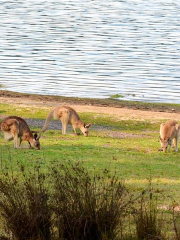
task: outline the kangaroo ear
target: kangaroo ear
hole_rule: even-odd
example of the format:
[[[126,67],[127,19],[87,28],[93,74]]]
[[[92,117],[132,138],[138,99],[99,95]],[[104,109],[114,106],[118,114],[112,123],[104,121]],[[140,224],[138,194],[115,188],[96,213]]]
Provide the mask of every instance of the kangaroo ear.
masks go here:
[[[39,140],[41,136],[42,135],[40,135],[36,137],[36,140]]]
[[[180,124],[176,124],[175,127],[176,131],[178,131],[180,126],[178,125]]]
[[[159,136],[160,141],[164,140],[160,137],[162,136]]]
[[[88,128],[93,124],[91,123],[87,124],[88,125],[84,124],[85,129],[86,128]]]
[[[34,138],[36,140],[38,135],[37,134],[35,131]]]

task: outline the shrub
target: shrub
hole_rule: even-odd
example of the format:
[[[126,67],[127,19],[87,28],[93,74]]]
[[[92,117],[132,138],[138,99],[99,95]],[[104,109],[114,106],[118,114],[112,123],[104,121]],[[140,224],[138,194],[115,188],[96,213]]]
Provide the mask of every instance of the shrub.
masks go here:
[[[8,169],[0,174],[0,218],[2,221],[0,224],[0,239],[9,240],[55,240],[59,239],[74,240],[134,240],[164,240],[165,231],[165,227],[161,224],[164,220],[158,211],[152,188],[142,194],[141,192],[135,199],[128,191],[122,181],[117,179],[116,172],[112,174],[106,169],[101,173],[95,174],[96,171],[88,172],[83,166],[78,163],[73,163],[68,161],[63,164],[57,164],[50,168],[47,174],[44,174],[40,166],[35,167],[33,171],[26,172],[24,166],[20,165],[18,174]],[[174,211],[173,220],[176,240],[180,239],[179,222],[179,214]],[[134,232],[134,225],[137,230]],[[131,217],[134,216],[135,222]]]
[[[172,213],[173,217],[173,223],[175,236],[174,237],[175,240],[180,240],[180,215],[179,210],[180,209],[176,210],[176,206],[174,206],[173,209],[173,215]]]
[[[138,209],[136,209],[135,213],[134,217],[135,215],[136,232],[138,240],[161,240],[165,239],[165,237],[162,233],[162,226],[161,222],[163,219],[162,215],[158,220],[158,211],[156,202],[154,198],[153,199],[153,194],[152,189],[149,189],[148,194],[148,199],[146,195],[147,194],[142,195],[140,201],[140,205]]]
[[[33,240],[37,239],[42,240],[47,240],[51,239],[50,234],[51,223],[50,222],[50,214],[48,204],[48,193],[43,182],[43,175],[40,174],[38,168],[36,173],[26,176],[23,165],[21,167],[21,171],[23,179],[20,179],[19,175],[15,176],[13,173],[5,172],[0,178],[0,216],[4,221],[5,228],[10,232],[14,239],[20,240],[29,239]]]
[[[95,175],[91,176],[83,167],[78,164],[69,163],[69,165],[63,164],[59,167],[53,167],[54,187],[54,210],[56,217],[59,234],[59,238],[64,238],[68,240],[76,240],[80,239],[89,240],[114,239],[118,234],[121,228],[122,220],[126,215],[131,201],[130,195],[123,184],[114,176],[110,177],[108,170],[105,170],[102,175]]]

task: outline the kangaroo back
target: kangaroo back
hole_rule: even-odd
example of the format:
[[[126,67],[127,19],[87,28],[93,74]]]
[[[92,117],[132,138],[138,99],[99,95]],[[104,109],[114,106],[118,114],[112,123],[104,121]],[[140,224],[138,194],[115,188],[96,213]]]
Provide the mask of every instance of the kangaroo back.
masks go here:
[[[44,132],[46,131],[49,125],[51,120],[53,119],[51,118],[60,119],[62,123],[62,125],[63,125],[67,127],[68,122],[69,123],[71,124],[70,118],[71,114],[71,110],[75,111],[72,108],[64,106],[59,106],[57,107],[51,111],[49,113],[47,116],[45,123],[41,131]]]
[[[0,128],[1,126],[1,131],[9,131],[10,130],[10,126],[5,122],[2,122]]]
[[[17,120],[15,118],[11,118],[9,117],[5,119],[1,122],[0,126],[0,130],[4,132],[5,130],[5,132],[12,131],[12,129],[15,125],[17,129],[18,127],[19,129],[19,124]]]
[[[176,126],[178,123],[176,121],[170,120],[165,123],[161,124],[160,129],[160,134],[161,138],[165,140],[166,139],[167,139],[171,138],[174,134],[176,130]]]
[[[1,123],[1,131],[2,131],[4,135],[4,139],[8,140],[6,141],[12,141],[10,140],[15,139],[15,145],[17,145],[17,140],[19,132],[19,124],[17,120],[15,119],[9,119],[5,120],[4,122],[4,119]]]
[[[179,135],[179,125],[176,121],[172,120],[170,120],[160,125],[160,139],[161,147],[164,152],[166,152],[169,144],[170,148],[169,146],[169,152],[170,150],[172,145],[172,141],[174,141],[176,146],[176,152],[177,150]]]

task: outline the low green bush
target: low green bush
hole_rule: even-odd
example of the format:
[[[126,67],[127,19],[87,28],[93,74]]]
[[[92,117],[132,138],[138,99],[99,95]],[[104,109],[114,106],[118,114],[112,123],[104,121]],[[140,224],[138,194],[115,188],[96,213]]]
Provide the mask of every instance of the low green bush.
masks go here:
[[[154,240],[166,240],[175,239],[179,240],[179,212],[175,211],[169,211],[168,218],[164,218],[163,211],[158,209],[157,202],[157,194],[153,197],[153,189],[151,185],[145,190],[137,192],[132,194],[124,184],[115,171],[110,171],[106,168],[102,171],[96,172],[94,168],[89,172],[80,162],[66,161],[64,160],[63,164],[56,162],[51,162],[48,168],[48,171],[44,171],[40,164],[37,164],[31,169],[19,162],[16,163],[16,171],[12,171],[11,161],[8,168],[7,164],[1,171],[0,178],[0,217],[1,221],[0,228],[0,239],[9,240],[55,240],[59,239],[74,240]],[[166,225],[171,227],[168,231]],[[171,234],[167,234],[169,230]]]

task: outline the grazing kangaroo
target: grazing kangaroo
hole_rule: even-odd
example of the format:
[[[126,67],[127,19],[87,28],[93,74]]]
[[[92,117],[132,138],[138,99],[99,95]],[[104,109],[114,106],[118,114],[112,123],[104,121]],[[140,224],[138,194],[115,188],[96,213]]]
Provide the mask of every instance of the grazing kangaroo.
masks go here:
[[[92,125],[91,123],[87,125],[82,121],[76,111],[72,108],[68,106],[58,106],[50,112],[47,117],[45,122],[44,126],[41,131],[44,132],[46,131],[52,118],[59,119],[61,120],[62,124],[62,134],[66,134],[68,124],[72,125],[73,128],[76,135],[77,135],[77,133],[76,129],[80,129],[84,136],[88,136],[88,128]]]
[[[20,146],[22,141],[28,141],[29,145],[29,148],[32,147],[38,150],[40,149],[40,143],[39,141],[40,135],[38,136],[36,132],[33,136],[33,131],[31,131],[25,120],[19,117],[15,116],[10,116],[6,118],[2,120],[2,121],[0,124],[0,129],[3,133],[4,134],[4,138],[8,141],[10,141],[14,139],[14,148],[21,148]],[[20,139],[20,143],[18,146],[18,136]]]
[[[166,151],[169,145],[169,153],[170,151],[172,146],[172,142],[173,140],[173,144],[175,148],[176,153],[178,150],[178,142],[180,135],[180,126],[177,122],[173,120],[170,120],[165,123],[162,123],[160,126],[160,137],[161,149],[158,150],[165,152],[167,152]]]

